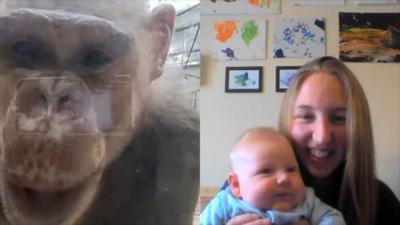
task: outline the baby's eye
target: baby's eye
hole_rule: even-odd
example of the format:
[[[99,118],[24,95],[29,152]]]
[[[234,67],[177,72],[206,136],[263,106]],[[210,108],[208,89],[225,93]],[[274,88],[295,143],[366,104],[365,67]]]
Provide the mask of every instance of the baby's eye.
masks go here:
[[[287,168],[287,172],[297,172],[298,171],[298,167],[296,166],[291,166]]]
[[[265,169],[261,170],[261,173],[264,174],[268,174],[272,173],[272,169],[270,168],[263,168]]]

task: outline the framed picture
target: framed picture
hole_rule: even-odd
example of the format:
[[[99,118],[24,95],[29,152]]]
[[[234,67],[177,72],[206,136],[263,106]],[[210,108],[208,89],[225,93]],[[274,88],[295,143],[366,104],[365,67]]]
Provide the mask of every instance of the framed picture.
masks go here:
[[[345,5],[345,0],[295,0],[294,3],[296,5],[306,5],[310,6],[315,5],[325,6],[334,5]]]
[[[225,81],[225,92],[262,92],[262,79],[263,67],[226,67],[225,74],[226,74]]]
[[[362,5],[363,4],[396,4],[397,2],[397,0],[355,0],[355,3],[358,4]]]
[[[293,79],[297,71],[300,67],[301,66],[277,66],[276,69],[276,92],[285,92],[289,86]]]
[[[347,62],[376,63],[400,63],[400,56],[399,42],[400,32],[400,12],[392,13],[365,13],[339,12],[339,57],[342,61]]]

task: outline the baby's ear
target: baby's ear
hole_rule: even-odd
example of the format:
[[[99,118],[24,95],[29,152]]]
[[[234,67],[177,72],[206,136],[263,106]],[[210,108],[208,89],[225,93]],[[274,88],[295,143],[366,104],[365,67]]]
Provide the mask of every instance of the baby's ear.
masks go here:
[[[240,186],[238,176],[235,172],[230,172],[228,175],[228,182],[232,193],[235,197],[239,198],[241,197],[240,190]]]

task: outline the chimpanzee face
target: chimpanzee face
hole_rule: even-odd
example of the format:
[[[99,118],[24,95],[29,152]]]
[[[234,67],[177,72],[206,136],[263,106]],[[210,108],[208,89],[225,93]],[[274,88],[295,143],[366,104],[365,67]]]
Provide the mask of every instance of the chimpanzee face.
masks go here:
[[[1,160],[3,199],[8,216],[12,223],[37,225],[74,224],[88,206],[96,192],[96,186],[106,165],[119,155],[137,128],[137,119],[142,111],[149,83],[143,82],[143,71],[139,68],[161,67],[166,54],[160,51],[161,60],[150,53],[151,58],[139,57],[135,37],[121,30],[112,23],[97,17],[56,11],[22,9],[0,18],[0,89],[1,107],[0,111],[1,139]],[[169,30],[155,24],[165,30],[155,31],[163,38],[169,38]],[[149,65],[144,67],[139,64],[148,62]],[[150,44],[149,49],[153,54],[154,48]]]

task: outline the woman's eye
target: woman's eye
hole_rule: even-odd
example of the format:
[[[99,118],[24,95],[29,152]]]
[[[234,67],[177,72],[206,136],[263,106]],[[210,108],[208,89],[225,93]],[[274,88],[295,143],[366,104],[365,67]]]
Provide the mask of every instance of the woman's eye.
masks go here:
[[[338,123],[343,124],[346,122],[346,116],[344,115],[333,115],[332,118],[331,118],[334,123]]]
[[[295,118],[300,120],[304,122],[306,122],[310,121],[314,118],[312,114],[308,113],[299,113],[301,114],[297,114],[295,117]]]

